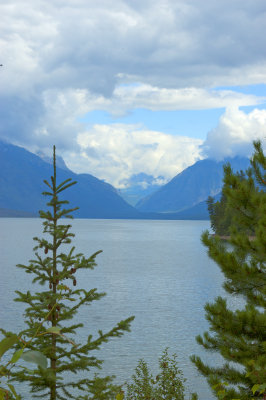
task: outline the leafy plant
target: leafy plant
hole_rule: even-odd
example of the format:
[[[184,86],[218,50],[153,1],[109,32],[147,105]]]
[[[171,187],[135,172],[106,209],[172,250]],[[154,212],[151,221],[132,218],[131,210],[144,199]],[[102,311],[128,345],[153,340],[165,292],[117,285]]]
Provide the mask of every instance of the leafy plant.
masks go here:
[[[23,339],[21,334],[18,335],[10,332],[7,335],[5,339],[0,342],[0,360],[5,353],[13,348],[15,344],[19,344],[21,347],[20,349],[15,351],[10,360],[4,365],[0,365],[0,385],[3,378],[7,378],[6,387],[0,387],[0,400],[8,399],[13,394],[16,399],[21,399],[21,396],[18,395],[13,385],[9,381],[9,377],[11,373],[11,369],[15,366],[20,359],[30,363],[34,363],[45,369],[47,368],[47,359],[43,354],[38,351],[34,350],[25,351],[33,339],[34,338],[39,335],[39,331],[44,322],[49,316],[53,310],[52,308],[46,316],[44,321],[40,323],[33,337],[27,342]],[[47,334],[56,333],[54,328],[48,328],[46,332]],[[18,366],[23,369],[28,369],[23,366]]]
[[[159,369],[160,371],[155,378],[150,372],[147,364],[144,360],[140,360],[132,377],[132,383],[126,385],[126,393],[121,392],[116,398],[119,400],[173,400],[183,400],[185,395],[185,385],[186,380],[183,376],[182,370],[178,368],[177,357],[175,353],[171,358],[168,353],[168,349],[165,349],[162,355],[159,359]],[[196,400],[198,395],[192,394],[191,400]]]

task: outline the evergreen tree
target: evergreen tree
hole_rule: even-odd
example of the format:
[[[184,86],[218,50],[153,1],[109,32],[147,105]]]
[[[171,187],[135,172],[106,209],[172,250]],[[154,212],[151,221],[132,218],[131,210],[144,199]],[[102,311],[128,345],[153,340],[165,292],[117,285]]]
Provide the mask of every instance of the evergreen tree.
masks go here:
[[[209,196],[207,200],[208,210],[209,211],[211,227],[215,233],[215,234],[220,235],[228,235],[229,233],[229,229],[231,221],[231,217],[230,212],[228,209],[227,199],[224,193],[222,192],[220,200],[219,200],[215,202],[213,197]]]
[[[233,208],[228,204],[226,192],[226,188],[224,186],[221,193],[220,200],[215,202],[213,197],[209,196],[207,200],[208,210],[209,211],[211,227],[215,233],[215,234],[223,236],[228,236],[230,233],[230,228],[232,224],[232,220],[235,212]],[[236,176],[241,180],[245,179],[243,171],[241,171],[236,173]],[[237,226],[238,230],[242,230],[243,228],[241,224]],[[226,164],[223,169],[226,171],[230,164]]]
[[[74,246],[70,246],[68,253],[60,251],[62,247],[66,249],[65,245],[70,245],[74,234],[70,232],[71,225],[66,223],[66,218],[72,218],[71,214],[78,208],[66,209],[64,208],[68,201],[59,199],[59,194],[76,183],[68,179],[58,185],[56,174],[56,159],[54,146],[54,173],[50,182],[44,181],[48,188],[44,195],[51,198],[47,204],[51,210],[45,211],[40,211],[40,216],[43,220],[43,238],[35,237],[36,247],[34,248],[36,259],[30,261],[28,265],[17,265],[28,273],[33,275],[33,283],[37,282],[45,287],[45,291],[38,291],[33,294],[29,291],[25,293],[16,290],[18,296],[15,300],[26,304],[25,319],[27,327],[22,333],[22,339],[29,341],[27,348],[41,352],[49,361],[48,368],[40,366],[33,373],[26,369],[11,371],[11,376],[14,381],[28,382],[34,397],[47,398],[51,400],[71,398],[80,399],[106,399],[113,398],[114,393],[111,383],[111,377],[101,378],[94,376],[73,380],[72,374],[89,371],[94,368],[100,368],[102,361],[93,356],[89,356],[90,352],[100,347],[102,343],[106,342],[112,337],[118,337],[130,329],[130,324],[134,316],[120,322],[112,329],[106,333],[99,331],[98,337],[94,338],[90,335],[85,344],[77,344],[68,338],[74,336],[78,328],[82,327],[83,323],[64,324],[75,316],[81,306],[89,304],[95,300],[101,299],[105,294],[97,292],[97,289],[85,290],[85,289],[69,287],[77,285],[78,272],[82,269],[93,269],[96,265],[95,258],[99,251],[87,258],[81,253],[76,254]],[[2,333],[6,336],[11,335],[1,328]]]
[[[255,151],[251,161],[251,166],[242,177],[233,173],[228,164],[225,169],[224,186],[223,191],[227,198],[228,205],[231,209],[233,215],[230,231],[230,238],[227,243],[205,232],[202,237],[203,244],[207,246],[209,255],[219,266],[225,277],[224,289],[233,296],[240,296],[243,307],[234,311],[228,307],[226,299],[218,297],[213,304],[207,303],[205,307],[207,319],[210,325],[210,332],[205,332],[203,336],[197,336],[198,343],[211,352],[218,352],[224,359],[224,364],[220,366],[210,366],[203,362],[199,357],[193,356],[192,360],[202,374],[206,377],[211,387],[215,389],[216,396],[227,400],[238,399],[244,400],[253,398],[253,391],[256,398],[261,398],[265,395],[266,339],[266,317],[265,313],[266,297],[266,277],[265,273],[266,251],[266,195],[265,191],[266,179],[266,160],[259,142],[254,142]],[[236,227],[242,227],[241,231]],[[252,237],[249,232],[253,232]]]

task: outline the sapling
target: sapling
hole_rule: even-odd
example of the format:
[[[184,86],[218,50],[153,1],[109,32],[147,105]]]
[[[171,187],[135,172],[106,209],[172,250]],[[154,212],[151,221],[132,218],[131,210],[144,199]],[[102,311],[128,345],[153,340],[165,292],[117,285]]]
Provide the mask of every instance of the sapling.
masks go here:
[[[43,238],[35,237],[36,246],[34,247],[35,257],[26,265],[19,264],[18,267],[33,275],[32,283],[39,283],[36,293],[16,291],[18,297],[14,300],[27,304],[24,316],[26,327],[22,332],[22,336],[26,340],[33,337],[39,323],[48,313],[48,319],[40,328],[39,335],[34,337],[28,346],[30,350],[37,350],[48,359],[48,368],[43,368],[40,364],[33,374],[26,369],[11,371],[11,379],[15,381],[26,382],[30,385],[32,397],[54,400],[102,398],[104,392],[107,400],[113,393],[110,377],[102,378],[92,375],[91,371],[101,367],[102,362],[90,353],[98,348],[112,337],[119,337],[130,330],[130,324],[135,317],[127,318],[105,333],[99,331],[96,339],[90,334],[85,343],[79,344],[76,334],[77,329],[84,326],[81,322],[66,324],[66,322],[71,321],[81,306],[85,306],[103,297],[106,293],[100,293],[94,288],[87,290],[80,287],[78,278],[80,270],[91,270],[96,266],[96,256],[102,251],[98,251],[89,257],[81,253],[76,253],[75,248],[71,243],[74,236],[67,218],[72,218],[72,213],[78,208],[65,208],[69,201],[60,199],[61,193],[75,184],[70,178],[58,184],[57,176],[55,146],[53,156],[53,175],[50,180],[44,180],[47,189],[43,194],[49,198],[48,211],[40,211],[40,216],[43,221]],[[78,378],[76,374],[82,371],[83,378]],[[3,335],[8,336],[8,332],[1,328]],[[70,338],[74,337],[74,341]]]

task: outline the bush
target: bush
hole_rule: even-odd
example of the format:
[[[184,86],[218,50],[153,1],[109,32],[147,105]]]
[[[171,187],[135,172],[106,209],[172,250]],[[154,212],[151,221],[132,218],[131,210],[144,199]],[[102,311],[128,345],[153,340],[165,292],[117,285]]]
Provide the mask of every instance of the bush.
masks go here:
[[[183,376],[182,370],[178,368],[176,353],[171,358],[168,353],[168,349],[165,349],[162,355],[159,359],[159,367],[160,371],[158,375],[154,378],[150,372],[147,364],[144,360],[140,360],[135,370],[135,373],[132,377],[132,384],[126,384],[126,391],[123,397],[120,394],[120,399],[131,400],[185,400],[185,388],[184,384],[186,380]],[[196,394],[192,394],[191,400],[195,400],[198,398]]]

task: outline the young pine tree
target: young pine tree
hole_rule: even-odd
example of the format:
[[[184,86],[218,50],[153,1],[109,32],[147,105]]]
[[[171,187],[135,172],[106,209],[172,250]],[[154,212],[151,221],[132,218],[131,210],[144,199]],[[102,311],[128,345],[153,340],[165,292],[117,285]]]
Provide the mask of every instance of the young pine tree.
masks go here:
[[[202,237],[203,244],[207,246],[209,255],[219,266],[225,277],[224,289],[232,295],[240,297],[244,307],[233,311],[228,307],[226,299],[218,297],[213,304],[207,303],[205,307],[206,317],[210,324],[210,331],[197,338],[198,343],[211,352],[218,352],[224,359],[224,364],[220,366],[208,366],[199,357],[193,356],[192,360],[200,371],[207,379],[211,387],[220,389],[215,391],[217,397],[227,400],[238,399],[245,400],[253,398],[265,398],[265,388],[266,378],[265,374],[266,366],[266,316],[265,312],[266,300],[266,276],[265,272],[266,254],[266,195],[265,191],[266,183],[266,158],[263,153],[260,142],[254,143],[255,152],[251,160],[251,166],[246,172],[245,178],[233,173],[229,165],[225,169],[224,186],[223,191],[227,198],[228,205],[232,211],[232,216],[229,244],[205,232]],[[235,228],[241,226],[241,230]]]
[[[90,376],[89,371],[100,366],[102,362],[88,353],[99,348],[103,342],[107,342],[109,338],[121,336],[125,331],[129,331],[130,324],[134,317],[129,318],[118,323],[113,329],[106,333],[99,331],[99,335],[95,339],[90,335],[85,343],[77,344],[67,338],[76,334],[76,330],[84,325],[80,323],[65,324],[75,316],[81,306],[89,304],[95,300],[101,299],[105,294],[98,293],[96,289],[87,290],[76,287],[79,269],[92,269],[96,266],[95,257],[100,251],[87,258],[81,253],[76,254],[74,247],[70,246],[68,252],[60,251],[63,245],[70,245],[74,234],[70,232],[71,225],[67,224],[63,217],[71,218],[71,213],[77,208],[67,209],[63,208],[68,202],[59,199],[59,194],[76,183],[69,179],[59,184],[57,183],[55,150],[54,146],[54,173],[50,182],[44,181],[48,188],[44,195],[50,197],[49,205],[50,211],[40,211],[40,216],[43,220],[45,238],[34,237],[38,245],[34,248],[36,259],[30,261],[28,265],[17,265],[28,273],[33,275],[33,283],[37,282],[44,287],[44,291],[22,293],[16,290],[18,296],[15,301],[26,303],[25,320],[27,327],[21,334],[25,341],[31,340],[26,348],[40,351],[48,360],[48,367],[44,368],[40,366],[32,373],[26,369],[11,371],[11,376],[14,381],[28,382],[34,397],[53,400],[60,399],[106,399],[113,398],[112,386],[110,377],[102,378]],[[73,379],[72,374],[76,374],[82,371],[88,372],[88,377],[80,379]],[[8,332],[1,329],[1,332],[8,336]]]

